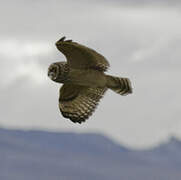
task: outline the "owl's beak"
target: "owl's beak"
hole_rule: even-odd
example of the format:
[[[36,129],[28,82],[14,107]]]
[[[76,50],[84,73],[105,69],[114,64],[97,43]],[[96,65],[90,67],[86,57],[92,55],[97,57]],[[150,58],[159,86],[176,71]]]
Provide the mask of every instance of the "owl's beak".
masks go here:
[[[56,75],[52,72],[50,72],[49,74],[48,72],[48,77],[52,80],[54,80],[55,76]]]

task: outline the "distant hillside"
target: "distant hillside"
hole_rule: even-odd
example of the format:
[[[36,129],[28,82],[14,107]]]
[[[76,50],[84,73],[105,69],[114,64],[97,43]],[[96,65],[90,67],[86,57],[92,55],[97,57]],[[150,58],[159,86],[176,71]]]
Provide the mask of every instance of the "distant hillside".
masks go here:
[[[0,129],[0,180],[181,180],[181,142],[173,137],[168,143],[162,144],[156,148],[145,151],[136,151],[130,150],[113,142],[109,139],[99,134],[87,134],[65,133],[54,133],[39,131],[24,131]]]

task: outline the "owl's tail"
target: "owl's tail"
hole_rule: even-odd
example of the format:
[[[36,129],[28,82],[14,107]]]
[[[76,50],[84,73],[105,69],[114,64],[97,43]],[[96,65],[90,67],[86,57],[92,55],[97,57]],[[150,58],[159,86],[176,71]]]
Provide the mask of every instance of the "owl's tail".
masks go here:
[[[123,78],[107,75],[106,74],[107,82],[107,87],[114,91],[115,92],[121,95],[127,95],[131,93],[132,93],[132,89],[130,80],[127,78]]]

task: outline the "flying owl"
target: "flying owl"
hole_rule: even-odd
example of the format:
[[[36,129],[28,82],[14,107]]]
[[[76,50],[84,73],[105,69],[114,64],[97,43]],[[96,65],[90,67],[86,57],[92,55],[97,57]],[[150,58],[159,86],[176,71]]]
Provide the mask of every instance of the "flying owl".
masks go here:
[[[106,58],[94,50],[70,40],[65,40],[65,36],[55,43],[59,51],[65,55],[67,62],[56,62],[50,65],[48,69],[48,75],[50,79],[58,83],[63,83],[63,85],[60,89],[59,96],[59,107],[60,111],[64,117],[69,119],[75,123],[81,123],[90,117],[96,108],[100,100],[104,95],[107,90],[110,89],[121,95],[126,95],[132,93],[132,88],[129,78],[117,77],[105,74],[105,71],[109,68],[109,63]]]

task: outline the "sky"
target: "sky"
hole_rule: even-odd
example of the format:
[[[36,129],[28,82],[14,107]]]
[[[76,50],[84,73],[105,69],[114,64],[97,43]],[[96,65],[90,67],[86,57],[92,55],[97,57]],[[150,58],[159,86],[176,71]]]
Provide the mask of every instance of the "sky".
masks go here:
[[[12,1],[8,0],[0,0],[0,20],[1,24],[0,33],[0,109],[0,127],[10,128],[33,129],[40,129],[53,131],[84,132],[96,132],[104,134],[112,138],[116,141],[133,148],[146,148],[154,146],[172,136],[181,137],[181,116],[180,112],[181,86],[180,80],[181,74],[181,10],[181,3],[177,0],[158,1],[138,0],[101,0],[97,1],[79,0],[75,1],[71,0],[54,0],[50,1],[36,0],[16,0]],[[132,81],[133,89],[133,94],[125,97],[123,97],[111,91],[107,92],[92,117],[83,124],[74,124],[70,121],[62,117],[59,111],[58,106],[59,89],[61,85],[53,82],[47,77],[47,69],[50,64],[57,61],[64,61],[65,57],[56,49],[55,42],[63,36],[92,48],[102,54],[109,60],[111,67],[107,73],[118,76],[127,77]]]

